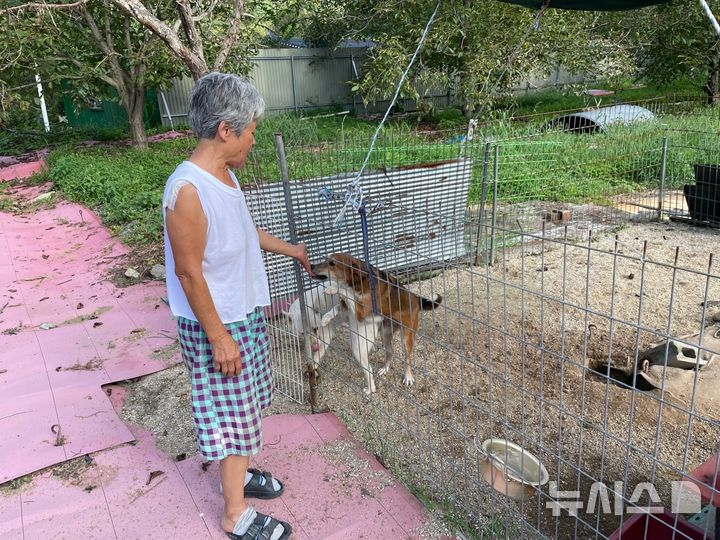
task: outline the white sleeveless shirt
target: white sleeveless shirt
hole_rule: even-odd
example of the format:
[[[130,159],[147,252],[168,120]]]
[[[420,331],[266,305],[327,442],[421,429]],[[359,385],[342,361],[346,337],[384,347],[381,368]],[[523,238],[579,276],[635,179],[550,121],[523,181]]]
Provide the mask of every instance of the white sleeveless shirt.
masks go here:
[[[191,162],[185,161],[179,165],[167,181],[163,197],[163,205],[167,292],[171,310],[174,316],[197,321],[175,272],[175,265],[166,227],[166,208],[173,209],[180,186],[190,183],[197,189],[201,205],[208,222],[206,243],[202,265],[202,271],[218,314],[224,324],[245,320],[255,307],[270,305],[269,287],[257,231],[247,206],[244,195],[234,174],[229,171],[235,187],[229,186]]]

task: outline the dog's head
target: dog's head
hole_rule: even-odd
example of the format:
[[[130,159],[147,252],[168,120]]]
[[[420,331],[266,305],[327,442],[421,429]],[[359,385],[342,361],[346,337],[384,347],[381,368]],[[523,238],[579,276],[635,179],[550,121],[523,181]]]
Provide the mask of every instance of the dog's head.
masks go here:
[[[310,339],[310,345],[314,364],[317,366],[324,355],[335,331],[333,325],[331,324],[332,318],[324,317],[313,309],[307,309],[307,315],[308,331]],[[296,299],[287,311],[282,312],[282,316],[286,318],[290,321],[293,335],[300,338],[304,335],[303,324],[299,299]]]
[[[317,279],[333,281],[359,289],[363,281],[368,275],[367,269],[364,262],[346,253],[335,253],[328,256],[326,260],[312,267]]]

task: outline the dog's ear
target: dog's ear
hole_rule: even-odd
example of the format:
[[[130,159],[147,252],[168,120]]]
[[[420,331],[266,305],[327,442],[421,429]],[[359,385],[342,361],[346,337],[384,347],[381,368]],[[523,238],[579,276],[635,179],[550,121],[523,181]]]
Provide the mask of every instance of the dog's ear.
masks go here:
[[[367,267],[365,263],[359,259],[353,258],[351,265],[352,269],[357,272],[364,277],[368,275],[367,271]]]
[[[355,259],[351,259],[350,264],[345,269],[346,282],[356,291],[362,291],[362,283],[368,275],[367,272],[363,271],[361,263]]]

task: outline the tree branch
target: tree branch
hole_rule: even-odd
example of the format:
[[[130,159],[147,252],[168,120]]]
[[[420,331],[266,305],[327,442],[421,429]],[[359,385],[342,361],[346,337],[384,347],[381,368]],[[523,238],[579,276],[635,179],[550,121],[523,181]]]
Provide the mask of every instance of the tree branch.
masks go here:
[[[218,0],[212,0],[211,4],[210,5],[206,11],[200,14],[193,17],[194,22],[198,22],[202,20],[208,16],[212,16],[214,10],[217,4]]]
[[[104,9],[103,14],[105,33],[105,40],[110,50],[115,51],[111,30],[110,19],[110,8],[108,0],[103,0],[103,7]]]
[[[240,24],[244,9],[244,0],[234,0],[233,16],[228,29],[226,37],[216,57],[213,67],[214,71],[221,71],[226,61],[230,51],[237,40],[240,28]]]
[[[175,0],[178,12],[182,23],[183,29],[192,50],[198,57],[204,60],[204,56],[203,52],[202,43],[198,35],[193,16],[192,10],[187,1],[188,0]]]
[[[92,15],[87,8],[87,6],[83,6],[81,10],[94,39],[99,48],[106,57],[110,63],[111,70],[113,74],[115,83],[111,85],[115,88],[122,97],[124,88],[128,87],[131,83],[129,76],[119,63],[116,52],[108,42],[104,40],[102,35]]]
[[[28,9],[37,10],[52,10],[75,9],[86,4],[90,0],[78,0],[78,1],[65,4],[64,3],[54,4],[31,2],[17,6],[0,9],[0,16],[2,16],[16,12],[21,12]]]
[[[89,11],[86,6],[83,6],[82,13],[85,19],[87,26],[90,30],[93,38],[101,51],[105,56],[110,57],[112,56],[114,52],[109,45],[104,39],[92,15]]]
[[[132,45],[132,41],[130,33],[130,20],[125,17],[124,24],[124,31],[125,45],[129,55],[135,51]],[[146,32],[147,35],[147,29]]]
[[[176,32],[166,24],[160,20],[144,6],[142,2],[138,0],[109,0],[119,8],[142,24],[161,39],[188,68],[196,79],[206,74],[208,70],[205,60],[181,42]]]

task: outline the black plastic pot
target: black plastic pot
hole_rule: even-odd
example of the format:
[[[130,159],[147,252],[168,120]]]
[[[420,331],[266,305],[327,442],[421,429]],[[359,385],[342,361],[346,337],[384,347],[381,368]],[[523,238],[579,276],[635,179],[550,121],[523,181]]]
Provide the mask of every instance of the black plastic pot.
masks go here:
[[[697,164],[694,166],[696,183],[695,185],[684,184],[684,193],[690,215],[694,221],[708,223],[715,226],[720,226],[720,166],[716,165],[703,165]]]
[[[694,167],[696,186],[705,185],[720,186],[720,165],[706,165],[696,164]]]

